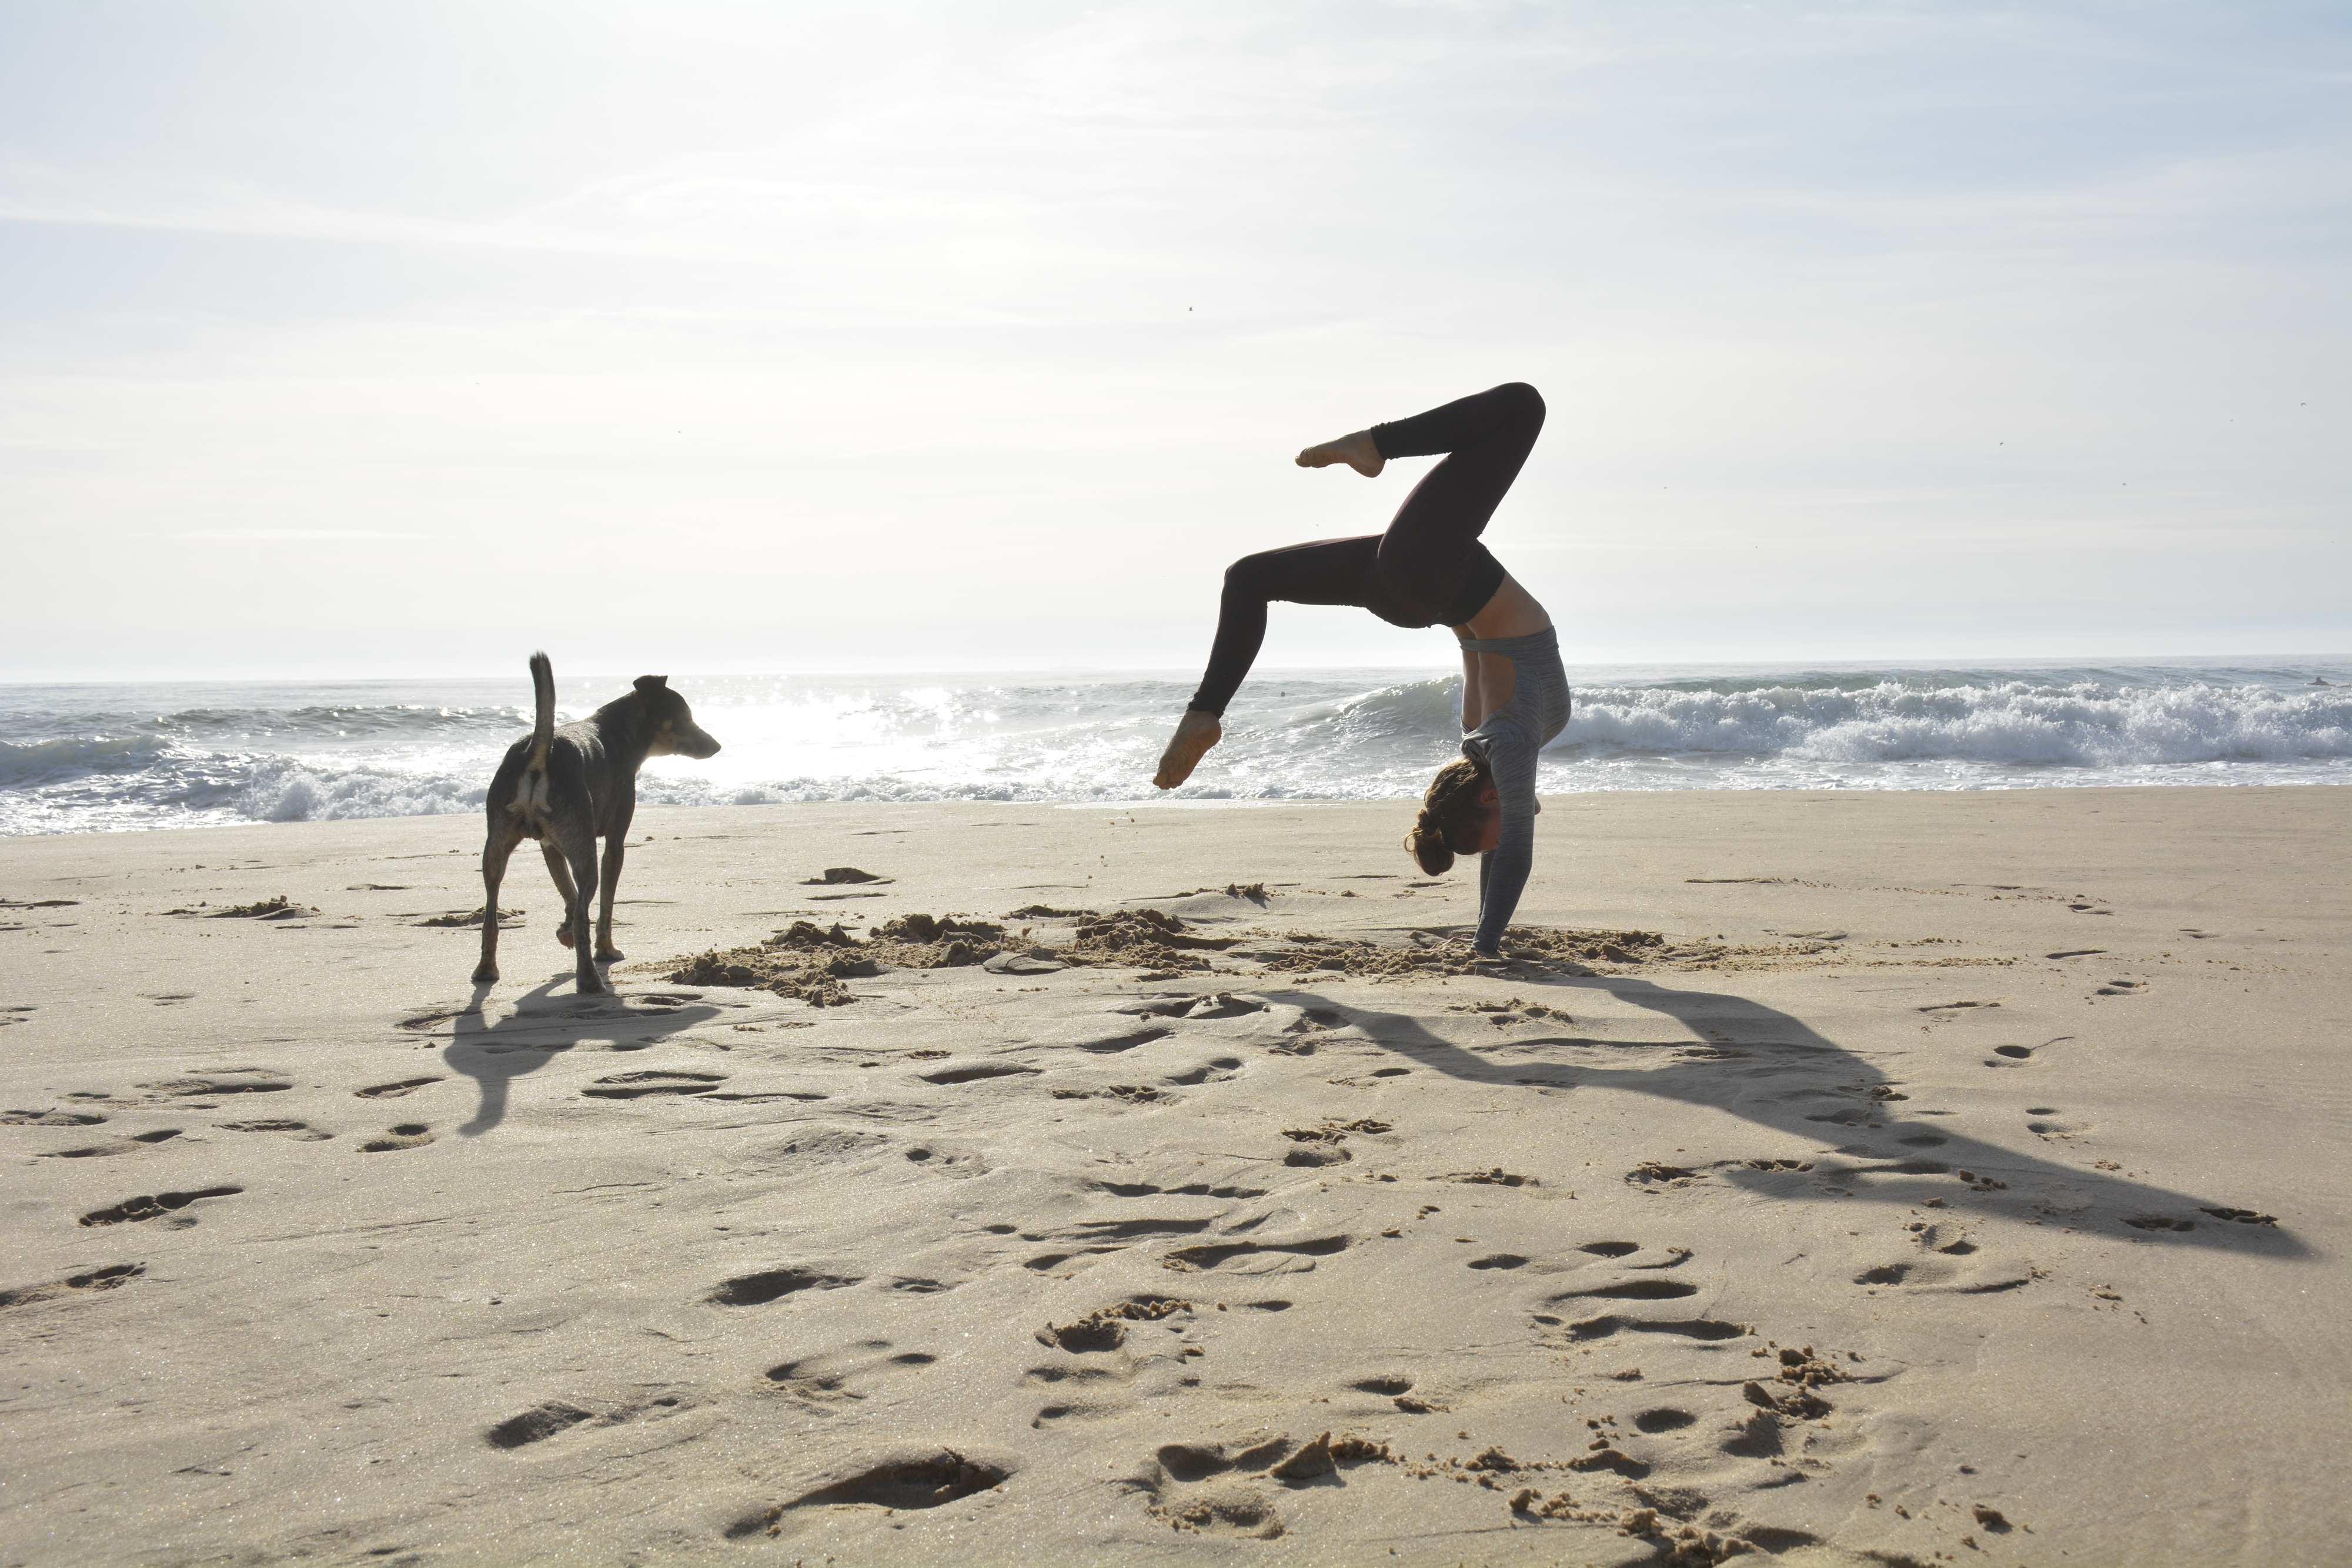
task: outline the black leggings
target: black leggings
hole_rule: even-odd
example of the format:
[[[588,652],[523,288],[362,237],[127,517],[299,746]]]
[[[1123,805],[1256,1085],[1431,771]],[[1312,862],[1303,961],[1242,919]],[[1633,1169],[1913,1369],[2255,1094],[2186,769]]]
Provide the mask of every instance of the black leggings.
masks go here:
[[[1226,571],[1219,622],[1206,673],[1189,707],[1221,716],[1263,645],[1269,601],[1360,606],[1402,628],[1463,624],[1481,610],[1505,580],[1505,570],[1478,538],[1522,466],[1542,426],[1546,407],[1535,388],[1515,382],[1394,423],[1374,425],[1370,434],[1384,459],[1448,453],[1412,489],[1384,534],[1304,543],[1247,556]]]

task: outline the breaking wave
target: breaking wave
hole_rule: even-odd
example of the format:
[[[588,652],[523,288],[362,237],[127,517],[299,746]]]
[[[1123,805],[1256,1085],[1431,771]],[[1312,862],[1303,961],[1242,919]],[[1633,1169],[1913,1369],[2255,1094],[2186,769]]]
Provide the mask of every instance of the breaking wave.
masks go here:
[[[1715,788],[1974,789],[2148,783],[2352,783],[2352,698],[2350,668],[2332,660],[2304,664],[1811,671],[1573,670],[1575,713],[1542,761],[1545,790]],[[498,758],[530,721],[510,680],[310,686],[96,686],[0,688],[0,832],[22,833],[478,812]],[[657,758],[640,778],[640,800],[652,804],[706,805],[812,800],[1137,801],[1165,799],[1145,782],[1191,683],[1142,675],[726,677],[676,682],[726,749],[708,762]],[[1225,738],[1175,800],[1370,799],[1416,795],[1457,745],[1458,680],[1412,671],[1273,672],[1248,684],[1225,719]],[[564,717],[625,689],[626,681],[567,681]]]

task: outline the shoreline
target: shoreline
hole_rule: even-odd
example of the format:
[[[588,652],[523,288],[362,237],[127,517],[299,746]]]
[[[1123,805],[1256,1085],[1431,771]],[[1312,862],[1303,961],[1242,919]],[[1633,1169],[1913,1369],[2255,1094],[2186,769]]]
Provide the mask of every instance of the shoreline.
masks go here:
[[[1539,792],[1540,800],[1558,802],[1631,797],[1670,799],[1718,797],[1823,798],[1926,797],[2133,791],[2161,795],[2184,790],[2303,790],[2352,788],[2352,781],[2310,780],[2240,782],[2215,779],[2168,783],[1965,784],[1944,788],[1913,787],[1783,788],[1778,786],[1657,788]],[[685,806],[640,804],[639,812],[662,810],[728,812],[824,808],[879,810],[925,807],[1097,811],[1307,808],[1379,808],[1408,804],[1418,797],[1403,793],[1381,797],[1225,797],[1108,800],[1005,800],[956,798],[903,800],[822,799]],[[173,826],[140,826],[0,835],[0,845],[26,841],[101,839],[130,835],[310,828],[331,829],[373,822],[479,821],[479,810],[399,816],[361,816],[280,821],[257,819]]]
[[[0,1545],[24,1561],[737,1560],[977,1563],[1241,1556],[1405,1563],[1720,1561],[1739,1544],[1799,1565],[1930,1561],[2322,1563],[2336,1554],[2352,1356],[2333,1327],[2352,1227],[2340,1067],[2352,796],[2294,786],[2084,789],[1604,792],[1548,797],[1523,925],[1601,935],[1487,975],[1397,967],[1416,932],[1467,924],[1475,876],[1423,879],[1394,844],[1402,801],[1189,802],[1091,810],[966,801],[641,808],[624,878],[614,998],[574,998],[544,873],[517,857],[498,986],[467,984],[478,932],[438,924],[478,906],[478,819],[467,814],[0,840],[9,977],[0,1033],[0,1153],[17,1172],[0,1252],[16,1445]],[[1157,911],[1193,939],[1163,967],[888,967],[845,975],[845,1006],[665,978],[678,961],[805,923],[864,938],[914,914],[964,916],[1087,959],[1076,911]],[[285,919],[210,917],[285,894]],[[2184,1408],[2230,1441],[2181,1442]]]

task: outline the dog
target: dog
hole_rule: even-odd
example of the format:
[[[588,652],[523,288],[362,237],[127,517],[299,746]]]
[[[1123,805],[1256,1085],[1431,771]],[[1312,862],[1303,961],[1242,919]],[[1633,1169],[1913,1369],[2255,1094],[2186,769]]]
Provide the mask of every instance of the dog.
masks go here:
[[[480,961],[472,977],[478,984],[498,980],[499,890],[510,855],[524,838],[537,839],[566,909],[557,937],[576,952],[576,991],[599,994],[607,988],[595,965],[623,958],[611,941],[614,902],[624,862],[625,836],[635,813],[636,775],[647,757],[676,754],[701,759],[719,753],[721,745],[696,724],[688,704],[658,674],[637,677],[631,693],[605,705],[586,719],[555,728],[552,664],[542,651],[529,660],[537,706],[534,731],[508,750],[487,796],[488,831],[482,864],[485,896]],[[589,924],[590,893],[601,885],[601,905],[592,957]],[[606,840],[600,881],[596,839]]]

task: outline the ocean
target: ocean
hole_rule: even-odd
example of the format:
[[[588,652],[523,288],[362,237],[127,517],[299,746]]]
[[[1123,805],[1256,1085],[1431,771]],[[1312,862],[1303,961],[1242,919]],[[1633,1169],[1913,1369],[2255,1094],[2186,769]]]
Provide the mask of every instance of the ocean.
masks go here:
[[[1706,789],[1976,789],[2119,785],[2352,784],[2352,660],[2226,661],[1938,667],[1573,667],[1574,718],[1542,760],[1544,791]],[[1225,738],[1182,790],[1162,797],[1147,779],[1193,684],[1189,675],[1139,672],[673,677],[724,751],[706,763],[669,757],[648,763],[638,788],[646,803],[716,805],[834,800],[1128,803],[1413,797],[1457,747],[1458,676],[1428,669],[1269,671],[1251,679],[1225,717]],[[520,662],[512,677],[412,681],[0,685],[0,834],[24,835],[478,811],[499,755],[531,723],[529,679]],[[627,691],[629,676],[559,677],[559,709],[567,720]]]

